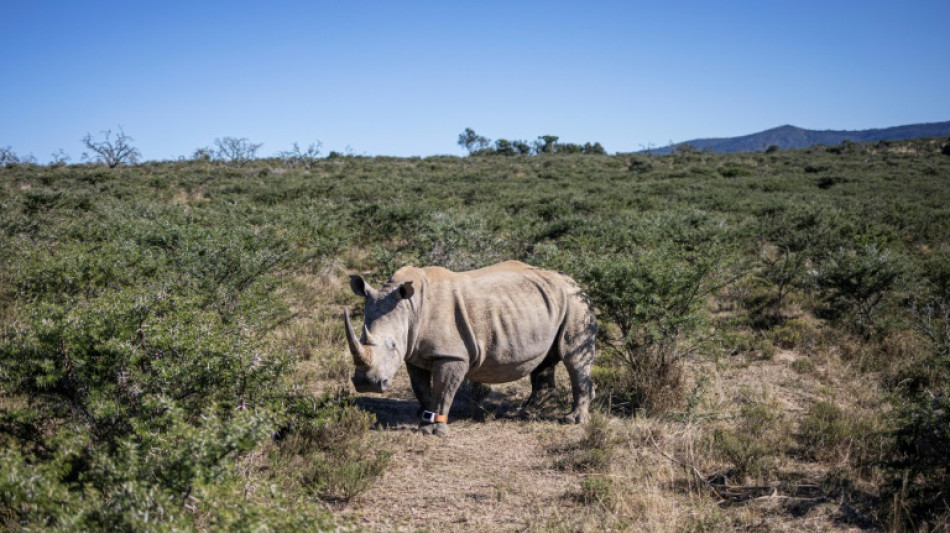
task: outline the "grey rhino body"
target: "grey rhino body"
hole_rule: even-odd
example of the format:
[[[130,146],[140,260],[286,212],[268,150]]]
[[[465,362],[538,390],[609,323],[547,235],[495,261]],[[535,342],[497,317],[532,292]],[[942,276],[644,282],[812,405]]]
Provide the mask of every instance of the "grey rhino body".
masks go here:
[[[413,390],[423,409],[436,415],[434,423],[422,423],[422,431],[446,434],[447,415],[459,386],[465,378],[484,383],[504,383],[531,375],[532,393],[527,403],[532,404],[554,387],[554,365],[563,360],[570,376],[573,395],[573,408],[565,420],[579,423],[587,420],[589,404],[594,395],[590,375],[597,325],[589,300],[571,278],[563,274],[530,266],[515,260],[472,271],[456,273],[440,267],[402,267],[377,292],[359,276],[351,276],[351,287],[356,294],[365,298],[365,321],[362,334],[358,339],[344,311],[348,343],[356,366],[352,381],[359,392],[381,392],[386,390],[402,362],[406,363]]]

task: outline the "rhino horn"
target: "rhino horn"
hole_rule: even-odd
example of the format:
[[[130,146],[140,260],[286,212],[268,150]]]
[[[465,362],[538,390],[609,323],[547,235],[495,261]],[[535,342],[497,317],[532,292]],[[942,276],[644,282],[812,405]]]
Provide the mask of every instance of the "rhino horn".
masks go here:
[[[367,346],[375,346],[377,343],[375,339],[372,336],[368,328],[364,325],[363,330],[363,334],[364,344]]]
[[[362,367],[370,366],[368,354],[356,335],[349,318],[348,309],[344,307],[344,317],[347,341],[351,353],[355,364]]]

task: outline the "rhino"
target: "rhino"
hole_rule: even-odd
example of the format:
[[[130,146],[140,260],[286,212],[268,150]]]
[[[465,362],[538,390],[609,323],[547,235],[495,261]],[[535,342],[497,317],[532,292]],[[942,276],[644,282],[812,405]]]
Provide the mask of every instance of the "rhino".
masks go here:
[[[594,389],[589,373],[594,356],[597,323],[590,301],[573,280],[563,273],[537,268],[514,260],[476,270],[457,273],[441,267],[404,267],[395,272],[389,281],[377,290],[358,275],[350,276],[351,291],[365,299],[363,331],[358,338],[345,307],[343,311],[347,342],[356,368],[351,381],[358,392],[383,392],[390,388],[396,372],[405,361],[415,397],[420,403],[420,430],[425,434],[447,435],[448,414],[455,395],[464,379],[482,383],[505,383],[530,375],[532,391],[524,406],[534,405],[555,388],[555,366],[562,360],[569,372],[574,407],[562,421],[574,423],[587,422]]]

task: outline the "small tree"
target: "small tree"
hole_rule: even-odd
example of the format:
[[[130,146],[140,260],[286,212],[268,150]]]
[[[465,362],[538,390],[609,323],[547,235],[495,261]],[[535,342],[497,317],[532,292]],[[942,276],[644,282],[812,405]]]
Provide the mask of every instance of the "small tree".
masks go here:
[[[506,139],[499,139],[495,141],[495,151],[498,155],[509,156],[513,156],[517,154],[517,151],[512,143]]]
[[[881,326],[877,319],[885,300],[898,286],[906,266],[902,257],[871,244],[857,249],[840,248],[818,264],[814,277],[815,284],[819,290],[822,304],[817,311],[821,317],[837,320],[855,329],[866,337],[870,337]]]
[[[209,147],[199,147],[193,152],[191,156],[191,160],[196,161],[210,161],[214,159],[215,153],[213,148]]]
[[[11,165],[24,164],[33,165],[37,164],[37,160],[32,154],[25,156],[19,156],[14,152],[10,146],[5,147],[0,147],[0,167],[3,167]]]
[[[247,138],[224,137],[224,138],[215,139],[215,148],[216,146],[215,158],[227,162],[229,165],[239,167],[243,166],[255,158],[257,152],[263,144],[250,142]]]
[[[21,162],[19,157],[17,155],[13,150],[11,146],[7,146],[5,147],[0,147],[0,167],[5,167],[11,165],[18,164]]]
[[[458,142],[459,145],[464,148],[471,154],[488,148],[491,142],[488,138],[476,134],[472,128],[466,128],[463,133],[459,135]]]
[[[52,154],[50,164],[52,166],[63,166],[67,164],[71,159],[71,158],[63,149],[59,149]]]
[[[606,151],[599,142],[592,143],[588,142],[583,146],[583,153],[587,154],[600,155],[605,155]]]
[[[548,135],[541,135],[535,142],[535,151],[539,154],[547,154],[555,152],[555,146],[559,138],[558,136]]]
[[[523,140],[516,140],[512,141],[512,145],[519,155],[529,155],[532,153],[532,149],[531,145],[527,142]]]
[[[104,164],[110,168],[114,168],[122,164],[136,164],[141,157],[141,153],[132,145],[133,139],[124,133],[120,126],[118,132],[114,137],[111,129],[101,132],[104,138],[100,140],[96,140],[87,132],[82,141],[86,148],[92,151],[92,155],[84,152],[82,157],[84,161],[89,160]]]
[[[313,167],[319,158],[320,150],[322,143],[318,141],[309,145],[305,151],[301,149],[298,143],[294,142],[292,150],[281,152],[277,155],[290,167],[301,166],[309,170]]]
[[[585,151],[581,145],[573,143],[558,143],[554,145],[554,150],[556,153],[573,154],[582,153]]]
[[[620,363],[622,375],[613,383],[604,383],[607,395],[615,396],[615,405],[627,404],[631,409],[644,409],[653,415],[676,408],[682,400],[682,367],[684,358],[700,346],[693,336],[700,330],[705,318],[702,307],[706,297],[723,284],[719,253],[709,255],[684,253],[672,246],[607,256],[591,261],[583,277],[585,286],[599,311],[600,319],[616,326],[620,338],[604,339],[603,350]]]

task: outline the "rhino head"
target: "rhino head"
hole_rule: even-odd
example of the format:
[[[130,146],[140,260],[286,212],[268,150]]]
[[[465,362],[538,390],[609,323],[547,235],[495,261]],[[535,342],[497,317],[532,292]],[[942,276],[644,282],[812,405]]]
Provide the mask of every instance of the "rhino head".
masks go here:
[[[350,287],[356,295],[365,298],[364,323],[361,336],[357,337],[348,316],[348,311],[344,308],[344,318],[348,345],[353,358],[355,369],[352,381],[358,392],[384,392],[390,387],[393,377],[401,365],[408,349],[410,321],[412,311],[409,300],[414,292],[411,281],[387,284],[378,291],[371,287],[361,276],[353,275],[350,280]]]

